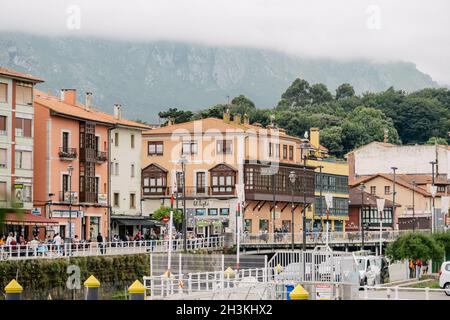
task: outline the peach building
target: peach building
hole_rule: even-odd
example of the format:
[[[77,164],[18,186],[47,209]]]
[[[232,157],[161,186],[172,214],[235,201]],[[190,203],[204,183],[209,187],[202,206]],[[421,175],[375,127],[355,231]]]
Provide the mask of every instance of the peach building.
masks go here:
[[[248,117],[236,115],[232,121],[226,112],[223,119],[209,118],[178,124],[173,124],[144,132],[142,140],[142,186],[143,214],[151,214],[162,204],[170,207],[170,198],[173,193],[177,199],[177,207],[182,208],[182,166],[180,159],[185,156],[185,185],[187,224],[188,232],[206,236],[235,231],[237,221],[246,232],[255,233],[282,228],[288,232],[292,226],[291,200],[293,204],[295,220],[294,226],[296,233],[302,229],[301,213],[304,205],[314,203],[314,167],[301,165],[301,148],[305,146],[306,141],[286,134],[284,130],[271,125],[264,127],[259,123],[249,124]],[[238,202],[242,204],[243,215],[238,218],[236,214]],[[292,185],[288,176],[293,171],[296,175],[296,181]]]

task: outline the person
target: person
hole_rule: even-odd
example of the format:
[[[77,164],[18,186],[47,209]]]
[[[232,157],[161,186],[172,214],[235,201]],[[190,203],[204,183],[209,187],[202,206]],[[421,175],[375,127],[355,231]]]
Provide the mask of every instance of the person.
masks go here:
[[[422,274],[425,274],[423,275],[427,274],[428,270],[428,262],[426,261],[425,260],[422,264]]]
[[[422,265],[422,263],[420,259],[417,259],[416,262],[416,278],[418,279],[420,278],[420,274]]]
[[[2,246],[6,243],[6,239],[4,235],[2,234],[0,237],[0,246]]]
[[[11,245],[11,243],[14,239],[13,234],[14,233],[10,232],[6,240],[6,244],[7,246]]]
[[[409,278],[414,278],[414,268],[415,270],[414,262],[411,258],[409,261]]]
[[[101,255],[102,254],[104,254],[104,250],[105,250],[103,243],[103,238],[101,234],[102,233],[98,233],[97,240],[98,245],[99,245]]]
[[[62,239],[60,235],[58,234],[60,233],[56,233],[53,239],[53,243],[55,244],[56,250],[56,251],[59,255],[61,252]]]
[[[30,241],[29,246],[30,249],[32,253],[32,255],[36,255],[37,251],[37,250],[39,243],[38,237],[34,236],[36,237],[32,238],[34,239]]]

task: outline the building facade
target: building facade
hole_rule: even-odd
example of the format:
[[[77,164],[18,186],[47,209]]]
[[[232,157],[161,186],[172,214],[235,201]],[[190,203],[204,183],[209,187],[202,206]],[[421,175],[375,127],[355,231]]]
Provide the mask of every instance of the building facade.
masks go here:
[[[42,217],[40,212],[33,209],[33,192],[34,186],[33,167],[33,160],[35,156],[33,149],[36,135],[34,131],[35,121],[34,97],[33,89],[36,84],[44,81],[36,77],[0,67],[0,205],[4,208],[17,208],[25,214],[20,219],[13,214],[8,214],[6,218],[7,233],[13,231],[23,235],[29,240],[33,235],[38,235],[42,238],[45,234],[45,226],[52,223]]]
[[[232,121],[226,112],[223,119],[210,118],[158,128],[143,133],[142,183],[143,201],[143,212],[151,214],[162,205],[170,206],[170,197],[174,193],[176,206],[183,208],[183,190],[185,195],[188,231],[196,235],[215,235],[225,232],[235,232],[238,222],[243,230],[249,233],[270,232],[283,227],[287,232],[291,227],[291,207],[296,217],[295,230],[302,230],[300,214],[305,202],[311,204],[314,200],[314,168],[300,164],[300,151],[301,139],[287,135],[284,131],[273,126],[263,127],[259,124],[250,125],[246,116],[236,115]],[[289,178],[290,172],[295,172],[297,179],[292,185]],[[238,202],[240,205],[241,215],[237,217]]]
[[[329,157],[327,149],[320,145],[320,133],[318,128],[310,128],[310,142],[311,148],[306,160],[306,164],[315,167],[315,202],[311,210],[307,210],[307,216],[309,223],[307,230],[314,230],[318,231],[326,229],[326,223],[329,222],[329,231],[345,231],[346,223],[349,219],[349,189],[348,184],[349,168],[346,161]],[[325,198],[326,194],[332,194],[332,206],[327,217],[327,208]]]

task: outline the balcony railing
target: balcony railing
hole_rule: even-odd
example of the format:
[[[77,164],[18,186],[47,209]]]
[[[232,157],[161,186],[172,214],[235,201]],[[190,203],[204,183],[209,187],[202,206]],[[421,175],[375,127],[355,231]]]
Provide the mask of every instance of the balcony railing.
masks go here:
[[[62,159],[75,159],[77,156],[77,149],[75,148],[60,147],[59,150],[59,157]]]
[[[212,186],[208,187],[186,186],[185,191],[186,197],[194,197],[198,198],[210,196],[221,196],[226,197],[235,196],[236,194],[235,186]],[[182,198],[183,192],[183,187],[176,188],[160,186],[144,186],[143,191],[144,196],[170,196],[172,193]]]
[[[96,156],[96,160],[99,164],[100,163],[107,161],[107,153],[102,151],[97,151]]]
[[[62,191],[60,191],[59,194],[59,200],[60,202],[69,203],[70,201],[73,203],[78,203],[78,193],[76,192]],[[72,200],[71,197],[71,193],[72,195]]]

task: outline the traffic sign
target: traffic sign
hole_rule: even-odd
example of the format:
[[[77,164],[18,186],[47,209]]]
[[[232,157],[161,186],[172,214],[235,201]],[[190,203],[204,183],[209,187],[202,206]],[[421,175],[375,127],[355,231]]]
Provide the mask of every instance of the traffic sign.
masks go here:
[[[162,219],[162,220],[164,223],[168,223],[169,221],[169,217],[168,216],[164,216]]]

